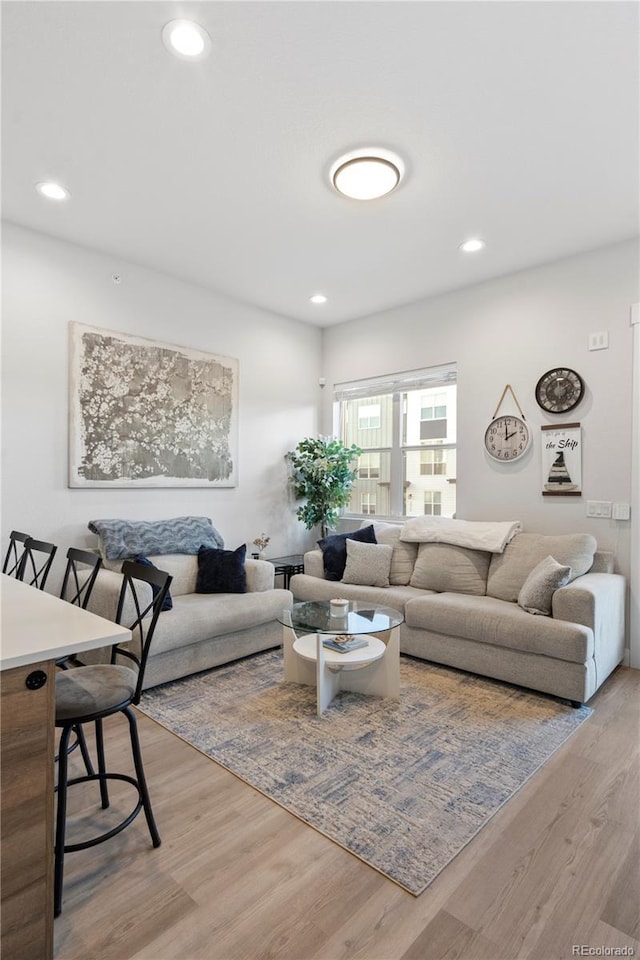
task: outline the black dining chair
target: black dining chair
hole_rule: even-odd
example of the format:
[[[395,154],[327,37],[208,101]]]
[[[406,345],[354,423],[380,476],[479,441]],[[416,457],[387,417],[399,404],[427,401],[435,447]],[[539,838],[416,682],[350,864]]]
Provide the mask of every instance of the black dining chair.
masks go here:
[[[21,579],[21,566],[25,550],[25,545],[26,541],[31,540],[31,535],[17,531],[11,531],[10,536],[9,545],[4,559],[2,572],[17,579]]]
[[[130,707],[139,703],[142,691],[147,658],[162,605],[173,578],[168,573],[131,561],[125,561],[122,566],[123,579],[115,622],[128,626],[133,639],[125,645],[113,645],[110,663],[84,666],[56,672],[56,726],[60,729],[54,871],[54,917],[61,914],[65,854],[94,846],[118,835],[143,809],[154,849],[160,845],[161,839],[154,819],[144,772],[135,713]],[[108,780],[124,781],[136,787],[138,798],[135,807],[119,824],[83,842],[65,843],[68,787],[75,784],[95,781],[99,782],[101,806],[105,810],[109,805]],[[107,771],[106,766],[102,720],[119,713],[124,714],[128,720],[132,753],[136,776]],[[95,725],[98,772],[68,779],[68,752],[71,733],[89,722]],[[124,657],[126,665],[117,662]]]
[[[24,549],[18,570],[17,578],[40,590],[44,589],[57,549],[54,544],[29,538],[24,543]]]

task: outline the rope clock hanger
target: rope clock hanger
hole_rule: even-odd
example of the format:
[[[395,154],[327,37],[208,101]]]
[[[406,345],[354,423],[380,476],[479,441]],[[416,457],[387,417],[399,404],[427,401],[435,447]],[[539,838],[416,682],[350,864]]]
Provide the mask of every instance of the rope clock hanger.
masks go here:
[[[510,384],[506,384],[490,423],[485,433],[484,442],[486,451],[494,460],[502,462],[512,462],[522,457],[527,451],[531,443],[532,436],[519,403]],[[510,392],[520,415],[497,415],[508,391]]]

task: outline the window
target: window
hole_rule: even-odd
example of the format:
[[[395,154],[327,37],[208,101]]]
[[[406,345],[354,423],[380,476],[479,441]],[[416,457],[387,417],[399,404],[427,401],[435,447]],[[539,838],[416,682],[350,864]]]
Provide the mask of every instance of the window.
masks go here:
[[[441,449],[435,450],[424,450],[420,452],[420,476],[445,475],[447,466],[445,458],[445,451]]]
[[[456,512],[456,369],[454,363],[368,380],[337,384],[334,391],[335,433],[346,445],[357,444],[363,451],[356,468],[357,479],[353,487],[348,513],[355,516],[416,516],[425,513],[450,517]]]
[[[425,490],[424,493],[424,514],[429,515],[440,516],[442,511],[442,494],[438,491]]]
[[[370,453],[364,454],[359,458],[357,471],[359,479],[372,479],[380,477],[380,453]]]
[[[380,428],[380,404],[372,404],[358,407],[358,429],[360,430]]]
[[[433,392],[430,396],[426,394],[421,398],[420,425],[420,441],[428,441],[434,439],[447,438],[447,417],[446,394]]]
[[[376,499],[374,494],[370,493],[363,493],[361,496],[361,513],[366,516],[371,515],[375,515],[376,511]]]

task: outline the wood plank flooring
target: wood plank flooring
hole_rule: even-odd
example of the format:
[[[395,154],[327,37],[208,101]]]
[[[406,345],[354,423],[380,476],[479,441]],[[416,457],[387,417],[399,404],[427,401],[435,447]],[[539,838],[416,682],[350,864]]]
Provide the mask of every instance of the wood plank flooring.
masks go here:
[[[449,865],[420,897],[413,897],[141,714],[140,731],[152,800],[163,843],[153,851],[142,815],[117,838],[90,850],[67,855],[63,915],[55,921],[55,960],[364,960],[567,960],[588,949],[624,948],[640,955],[640,671],[619,668],[593,699],[594,714]],[[129,767],[126,723],[117,719],[105,728],[112,769]],[[98,821],[85,787],[74,787],[73,810],[81,828]],[[126,812],[129,797],[115,798]]]

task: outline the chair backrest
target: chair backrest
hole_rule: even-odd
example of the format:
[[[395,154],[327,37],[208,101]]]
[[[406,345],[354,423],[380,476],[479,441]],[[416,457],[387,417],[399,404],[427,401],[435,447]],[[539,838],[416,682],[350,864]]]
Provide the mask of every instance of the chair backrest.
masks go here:
[[[97,576],[103,561],[100,556],[91,552],[72,547],[67,550],[67,563],[60,594],[60,598],[80,607],[86,609]],[[79,568],[85,566],[90,568],[88,572]]]
[[[24,553],[26,541],[31,539],[31,535],[17,531],[10,532],[10,539],[8,548],[4,560],[2,572],[17,579],[20,579],[21,565]]]
[[[116,617],[116,622],[131,629],[132,636],[131,645],[139,647],[139,652],[132,648],[115,645],[112,649],[111,663],[115,663],[118,655],[122,656],[135,663],[138,669],[138,678],[133,703],[138,704],[141,696],[145,670],[152,639],[164,600],[172,581],[171,575],[154,567],[148,567],[131,560],[125,560],[122,565],[123,582],[120,592]],[[132,622],[125,622],[125,607],[131,608],[132,599],[135,615]],[[151,586],[152,598],[148,600],[148,590],[140,587],[141,583]]]
[[[23,554],[17,578],[43,591],[57,548],[54,544],[29,538],[25,541]]]

